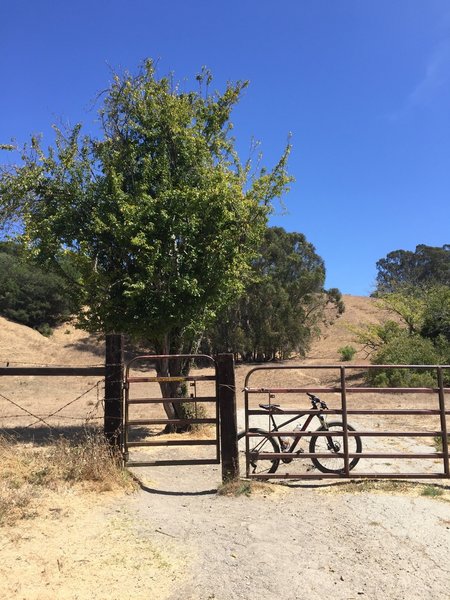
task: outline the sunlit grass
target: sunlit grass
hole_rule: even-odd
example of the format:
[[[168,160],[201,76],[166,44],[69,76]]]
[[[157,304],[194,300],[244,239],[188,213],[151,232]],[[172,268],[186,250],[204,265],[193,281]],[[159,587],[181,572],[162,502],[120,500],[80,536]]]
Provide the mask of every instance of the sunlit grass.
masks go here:
[[[83,438],[75,442],[62,438],[45,447],[22,445],[4,436],[0,437],[0,524],[9,524],[19,519],[32,517],[35,513],[34,501],[47,490],[57,490],[63,487],[78,486],[85,490],[96,492],[112,491],[116,489],[130,490],[137,486],[128,471],[123,468],[121,457],[107,443],[100,433],[86,433]]]

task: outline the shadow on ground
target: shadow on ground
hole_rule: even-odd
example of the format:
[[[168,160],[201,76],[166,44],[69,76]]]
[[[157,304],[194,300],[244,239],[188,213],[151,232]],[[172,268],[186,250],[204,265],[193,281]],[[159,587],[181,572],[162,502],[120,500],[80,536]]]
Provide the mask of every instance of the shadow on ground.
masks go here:
[[[10,443],[19,444],[28,443],[32,443],[39,446],[43,446],[51,444],[62,438],[74,441],[86,439],[87,436],[101,435],[103,431],[100,427],[81,425],[75,425],[71,426],[62,426],[51,428],[42,426],[40,427],[10,427],[0,429],[0,435],[6,437]]]

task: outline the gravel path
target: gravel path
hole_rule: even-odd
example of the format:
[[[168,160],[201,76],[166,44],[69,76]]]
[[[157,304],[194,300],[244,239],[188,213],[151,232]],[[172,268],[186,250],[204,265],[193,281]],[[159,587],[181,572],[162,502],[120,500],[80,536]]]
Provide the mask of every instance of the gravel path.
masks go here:
[[[187,599],[191,600],[270,599],[275,598],[321,600],[331,596],[335,600],[349,600],[354,598],[410,600],[419,599],[450,598],[450,518],[449,487],[444,487],[444,495],[437,498],[423,497],[417,488],[411,486],[402,491],[359,490],[362,486],[318,483],[308,486],[303,484],[269,485],[269,491],[236,497],[218,496],[215,489],[220,479],[220,467],[196,466],[186,468],[172,467],[144,468],[134,470],[143,483],[143,490],[127,502],[128,513],[134,522],[137,534],[154,542],[167,554],[184,558],[184,565],[170,592],[158,596],[170,600]]]

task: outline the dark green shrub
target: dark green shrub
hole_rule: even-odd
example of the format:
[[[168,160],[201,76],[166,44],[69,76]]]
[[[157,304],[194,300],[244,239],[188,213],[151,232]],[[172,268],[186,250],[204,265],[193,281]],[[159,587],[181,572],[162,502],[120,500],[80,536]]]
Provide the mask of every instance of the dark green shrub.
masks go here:
[[[355,348],[351,345],[347,345],[338,349],[338,354],[339,352],[342,361],[351,361],[356,353],[357,352]]]
[[[372,364],[389,365],[431,365],[442,364],[442,357],[431,340],[422,337],[418,335],[409,335],[405,330],[398,335],[391,339],[376,352],[372,359]],[[370,370],[367,375],[369,384],[380,387],[428,387],[436,385],[437,381],[435,370],[389,368],[391,369]]]
[[[426,303],[423,316],[423,324],[420,332],[422,336],[435,340],[440,337],[450,342],[450,287],[446,287],[442,286],[431,289],[427,294]]]
[[[49,337],[53,334],[53,330],[48,323],[45,323],[41,325],[35,328],[45,337]]]
[[[45,271],[34,264],[26,262],[21,258],[17,249],[10,245],[0,244],[0,315],[19,323],[35,328],[45,335],[50,335],[52,327],[68,318],[74,310],[74,294],[69,291],[66,281],[54,273]]]

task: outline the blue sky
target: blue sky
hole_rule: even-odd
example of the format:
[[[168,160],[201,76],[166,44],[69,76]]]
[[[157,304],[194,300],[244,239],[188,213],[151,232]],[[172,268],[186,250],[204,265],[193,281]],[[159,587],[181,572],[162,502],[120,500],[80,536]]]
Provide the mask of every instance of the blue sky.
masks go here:
[[[285,215],[279,209],[270,222],[305,234],[326,262],[328,287],[338,287],[345,293],[367,295],[373,290],[376,274],[375,262],[397,248],[413,250],[418,243],[439,246],[450,242],[450,3],[446,0],[269,0],[188,1],[114,0],[69,1],[2,0],[0,7],[0,143],[25,142],[32,133],[43,133],[45,143],[52,143],[52,122],[84,123],[87,131],[96,128],[96,93],[107,88],[113,70],[136,70],[145,57],[157,58],[161,76],[173,70],[176,79],[192,82],[203,64],[212,70],[218,90],[228,80],[247,79],[251,82],[233,116],[240,155],[246,158],[252,136],[260,140],[266,166],[274,165],[292,131],[293,150],[289,168],[296,180],[285,200]],[[11,155],[0,156],[1,161],[11,160]]]

